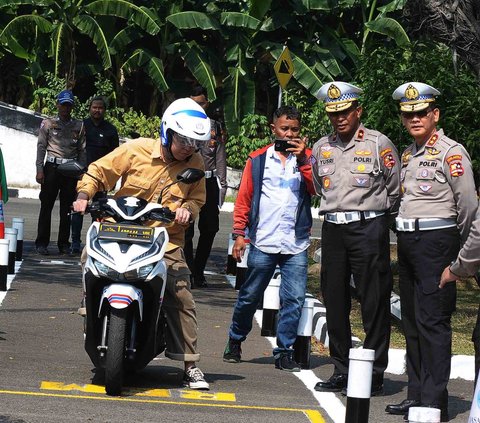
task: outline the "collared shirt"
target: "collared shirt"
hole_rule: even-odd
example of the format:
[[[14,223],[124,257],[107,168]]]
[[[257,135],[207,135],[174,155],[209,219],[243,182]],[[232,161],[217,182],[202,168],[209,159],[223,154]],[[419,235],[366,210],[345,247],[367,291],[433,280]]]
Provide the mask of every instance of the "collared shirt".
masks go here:
[[[296,157],[291,153],[283,164],[272,146],[267,149],[259,211],[259,220],[254,243],[255,247],[266,253],[296,254],[308,248],[309,238],[299,240],[295,238],[295,225],[297,209],[300,197],[299,193],[302,175],[298,169]]]
[[[450,267],[451,271],[456,275],[463,277],[474,275],[478,270],[480,266],[480,206],[477,210],[472,226],[467,239],[459,253],[457,259]]]
[[[88,173],[102,181],[107,191],[114,187],[118,179],[122,178],[121,187],[114,197],[127,196],[135,196],[150,202],[157,202],[163,188],[176,180],[177,174],[189,167],[204,170],[203,161],[200,155],[196,153],[186,160],[166,163],[163,157],[160,140],[145,138],[140,138],[123,144],[115,150],[91,164],[88,169]],[[180,207],[187,208],[192,214],[192,220],[197,217],[200,209],[205,201],[205,181],[203,177],[200,181],[189,185],[181,183],[173,185],[164,192],[161,203],[173,211]],[[184,245],[185,226],[175,223],[167,229],[170,238],[167,251]],[[91,199],[97,191],[102,189],[101,185],[86,173],[77,185],[77,191],[84,193]],[[150,222],[150,226],[161,226],[161,222]]]
[[[85,131],[83,122],[72,118],[68,121],[64,121],[57,117],[55,118],[48,118],[42,121],[39,131],[37,143],[37,153],[36,164],[37,172],[43,172],[44,161],[46,155],[58,158],[71,159],[75,159],[86,166],[86,150]]]
[[[398,206],[400,181],[399,176],[399,159],[397,150],[389,138],[377,131],[366,128],[361,124],[354,136],[346,145],[334,134],[321,138],[313,147],[311,162],[316,192],[321,197],[320,208],[321,213],[343,211],[385,211],[396,212]]]
[[[462,145],[447,137],[442,130],[438,130],[425,144],[419,147],[414,143],[407,148],[402,155],[401,181],[402,185],[402,197],[399,212],[399,218],[450,218],[456,220],[462,236],[462,241],[466,240],[474,216],[477,208],[477,199],[470,157]]]
[[[87,165],[95,161],[114,150],[115,148],[119,146],[119,138],[117,130],[114,125],[104,120],[102,120],[97,126],[90,117],[85,119],[84,120],[86,139]]]

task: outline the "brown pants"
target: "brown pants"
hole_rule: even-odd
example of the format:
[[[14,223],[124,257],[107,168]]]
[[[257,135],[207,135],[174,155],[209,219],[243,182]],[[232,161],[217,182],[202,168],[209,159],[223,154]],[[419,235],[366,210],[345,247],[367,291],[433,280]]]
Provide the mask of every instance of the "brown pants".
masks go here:
[[[184,252],[181,247],[166,253],[164,258],[167,266],[167,281],[164,299],[162,308],[165,312],[167,323],[166,346],[165,356],[171,359],[181,361],[199,361],[200,356],[197,352],[197,324],[195,303],[190,288],[190,272],[185,260]]]

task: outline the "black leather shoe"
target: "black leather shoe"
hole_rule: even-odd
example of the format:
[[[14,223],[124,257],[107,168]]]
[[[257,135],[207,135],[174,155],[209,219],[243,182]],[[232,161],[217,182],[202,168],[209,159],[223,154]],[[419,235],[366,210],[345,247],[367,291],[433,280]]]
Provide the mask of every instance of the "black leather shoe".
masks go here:
[[[318,391],[339,392],[347,386],[347,376],[342,374],[334,374],[326,381],[322,381],[317,383],[314,388],[317,392]]]
[[[421,405],[420,401],[411,399],[407,399],[398,404],[391,404],[386,406],[385,411],[388,413],[396,415],[407,415],[410,407],[416,407]]]

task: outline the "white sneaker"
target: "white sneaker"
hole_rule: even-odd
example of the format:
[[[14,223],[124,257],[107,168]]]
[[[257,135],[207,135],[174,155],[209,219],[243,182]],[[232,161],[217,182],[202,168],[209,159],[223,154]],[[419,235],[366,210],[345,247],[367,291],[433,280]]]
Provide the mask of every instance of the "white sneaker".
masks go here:
[[[184,386],[188,387],[191,389],[205,390],[209,390],[209,384],[205,381],[203,372],[197,367],[191,367],[185,371],[184,376],[183,383],[184,381]]]

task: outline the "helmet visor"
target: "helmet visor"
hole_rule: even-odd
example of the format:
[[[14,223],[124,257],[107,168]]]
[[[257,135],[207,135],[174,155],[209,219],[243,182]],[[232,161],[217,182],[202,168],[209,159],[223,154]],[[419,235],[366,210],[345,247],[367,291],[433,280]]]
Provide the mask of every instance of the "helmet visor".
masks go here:
[[[187,148],[199,148],[202,141],[192,138],[181,135],[180,134],[175,132],[174,134],[174,138],[177,142],[180,147]]]

